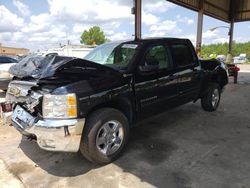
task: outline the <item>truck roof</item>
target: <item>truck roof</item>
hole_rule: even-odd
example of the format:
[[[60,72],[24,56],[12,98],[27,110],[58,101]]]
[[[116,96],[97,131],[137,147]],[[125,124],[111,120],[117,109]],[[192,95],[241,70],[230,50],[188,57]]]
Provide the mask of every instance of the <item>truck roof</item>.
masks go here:
[[[174,40],[178,41],[182,41],[189,40],[189,39],[178,38],[164,37],[151,37],[149,38],[145,38],[137,40],[140,41],[156,41],[161,40],[172,41],[176,41]]]
[[[175,38],[159,37],[154,37],[150,38],[146,38],[140,39],[134,40],[136,39],[132,40],[127,40],[113,41],[109,43],[118,43],[133,42],[146,42],[161,41],[161,40],[168,41],[191,41],[188,39],[179,38]]]

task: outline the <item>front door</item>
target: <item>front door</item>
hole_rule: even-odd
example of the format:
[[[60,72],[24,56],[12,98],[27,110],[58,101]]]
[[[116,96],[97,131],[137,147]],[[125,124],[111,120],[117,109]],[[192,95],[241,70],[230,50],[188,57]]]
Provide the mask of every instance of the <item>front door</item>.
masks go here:
[[[135,77],[135,90],[137,102],[139,110],[139,118],[143,118],[160,112],[172,106],[174,103],[173,101],[177,99],[178,95],[178,90],[177,86],[178,82],[178,76],[175,72],[170,54],[170,52],[168,48],[165,44],[161,43],[155,43],[148,46],[146,51],[140,63],[140,66],[147,66],[147,62],[152,59],[158,63],[158,69],[151,72],[144,72],[139,69]]]

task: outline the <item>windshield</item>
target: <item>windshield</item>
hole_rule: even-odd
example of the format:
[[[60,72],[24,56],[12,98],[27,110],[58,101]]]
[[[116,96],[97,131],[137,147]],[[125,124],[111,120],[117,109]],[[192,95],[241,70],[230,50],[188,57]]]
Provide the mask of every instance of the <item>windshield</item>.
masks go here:
[[[108,66],[114,68],[122,69],[126,69],[128,65],[134,56],[138,45],[133,43],[108,43],[101,45],[96,48],[83,58],[85,59],[96,63]]]

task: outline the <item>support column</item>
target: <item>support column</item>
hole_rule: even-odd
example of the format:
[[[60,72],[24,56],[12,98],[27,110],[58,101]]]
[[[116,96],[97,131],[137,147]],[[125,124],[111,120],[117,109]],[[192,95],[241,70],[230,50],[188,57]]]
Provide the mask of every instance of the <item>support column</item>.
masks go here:
[[[228,53],[231,54],[232,54],[232,50],[233,40],[234,26],[234,20],[231,20],[229,34],[229,49]]]
[[[141,8],[142,10],[141,0],[134,0],[133,3],[134,1],[134,6],[132,10],[132,14],[136,15],[135,16],[135,40],[141,39]]]
[[[196,46],[196,52],[198,56],[200,55],[202,42],[202,35],[203,23],[204,7],[204,0],[200,0],[199,3],[198,21],[197,28]]]

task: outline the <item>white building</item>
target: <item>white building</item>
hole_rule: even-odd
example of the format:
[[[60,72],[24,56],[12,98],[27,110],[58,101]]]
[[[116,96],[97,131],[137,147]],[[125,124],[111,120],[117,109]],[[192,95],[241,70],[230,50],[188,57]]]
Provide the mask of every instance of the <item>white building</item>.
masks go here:
[[[68,56],[82,58],[86,56],[89,52],[95,48],[95,46],[77,45],[66,45],[59,48],[54,48],[46,50],[48,51],[43,52],[44,55],[52,53],[56,53],[56,54],[64,56]]]

